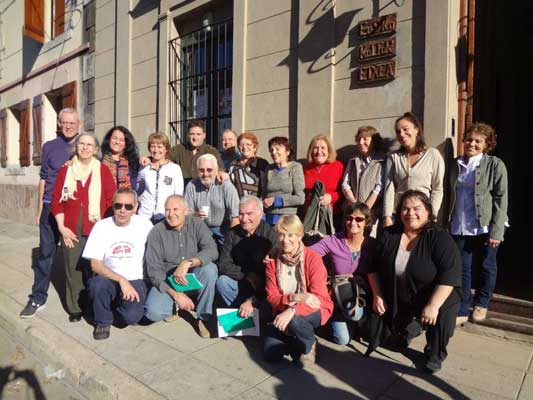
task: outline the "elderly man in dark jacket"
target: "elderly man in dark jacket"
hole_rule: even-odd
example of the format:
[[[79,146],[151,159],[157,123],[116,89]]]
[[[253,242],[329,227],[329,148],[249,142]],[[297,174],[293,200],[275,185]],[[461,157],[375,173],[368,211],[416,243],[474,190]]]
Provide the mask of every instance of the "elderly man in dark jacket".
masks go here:
[[[239,224],[226,233],[218,264],[219,270],[219,277],[216,284],[217,291],[226,305],[233,307],[239,307],[239,314],[243,317],[249,317],[264,295],[265,279],[264,264],[263,260],[276,242],[277,236],[272,228],[262,220],[263,212],[262,201],[254,196],[244,196],[239,203]]]

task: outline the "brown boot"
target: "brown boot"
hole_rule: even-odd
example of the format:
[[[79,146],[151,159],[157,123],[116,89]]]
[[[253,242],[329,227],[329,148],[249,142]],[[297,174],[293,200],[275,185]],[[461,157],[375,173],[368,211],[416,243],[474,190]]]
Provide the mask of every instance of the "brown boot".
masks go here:
[[[308,353],[304,354],[301,355],[299,361],[304,369],[310,367],[315,364],[316,360],[316,347],[317,343],[316,339],[314,343],[311,348],[311,349]]]
[[[210,338],[211,336],[210,332],[204,321],[200,319],[197,319],[197,332],[201,338]]]
[[[481,322],[485,320],[487,315],[487,308],[476,306],[475,305],[472,315],[472,320],[475,322]]]

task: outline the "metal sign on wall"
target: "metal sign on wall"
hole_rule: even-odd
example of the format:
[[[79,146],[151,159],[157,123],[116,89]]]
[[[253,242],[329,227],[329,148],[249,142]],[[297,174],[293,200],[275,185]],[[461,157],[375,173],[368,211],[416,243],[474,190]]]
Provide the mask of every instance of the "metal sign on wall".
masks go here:
[[[395,79],[396,67],[396,61],[392,57],[396,56],[396,37],[392,35],[396,34],[396,13],[361,21],[359,24],[359,36],[362,40],[357,47],[358,60],[361,64],[357,71],[357,77],[358,81],[363,83],[384,80],[390,80]],[[378,37],[385,36],[384,38],[366,40],[364,39]],[[391,59],[387,61],[382,61],[385,59]],[[365,63],[373,62],[369,64]]]

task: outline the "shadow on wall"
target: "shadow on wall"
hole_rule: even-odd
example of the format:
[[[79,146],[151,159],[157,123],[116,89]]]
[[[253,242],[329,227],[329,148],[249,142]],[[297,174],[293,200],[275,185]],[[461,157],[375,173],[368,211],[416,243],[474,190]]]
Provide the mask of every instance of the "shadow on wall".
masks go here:
[[[27,74],[31,72],[39,55],[42,45],[36,41],[23,35],[23,43],[22,54],[23,58],[22,67],[22,77],[24,78]]]
[[[312,26],[306,36],[298,42],[299,26],[293,26],[291,19],[291,49],[288,56],[279,63],[278,66],[286,66],[290,68],[297,68],[297,64],[291,62],[297,53],[296,57],[301,63],[310,64],[307,69],[307,73],[316,73],[339,63],[350,54],[345,56],[338,60],[332,61],[335,48],[342,43],[354,18],[362,9],[352,10],[335,17],[334,12],[334,2],[331,0],[320,0],[306,19],[305,24]],[[292,13],[298,15],[299,2],[293,2]],[[330,31],[332,26],[334,26],[333,41],[331,41]],[[296,34],[296,42],[292,40],[292,34]]]
[[[130,16],[134,19],[135,19],[159,7],[159,3],[158,1],[148,0],[140,0],[130,12]],[[192,1],[190,0],[189,1],[185,1],[182,3],[187,3]]]

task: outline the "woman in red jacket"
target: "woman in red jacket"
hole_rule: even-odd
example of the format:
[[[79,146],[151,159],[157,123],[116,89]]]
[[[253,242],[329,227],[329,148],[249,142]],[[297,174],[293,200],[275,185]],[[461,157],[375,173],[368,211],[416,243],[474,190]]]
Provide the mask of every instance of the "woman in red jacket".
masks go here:
[[[270,361],[277,361],[282,359],[284,355],[290,354],[294,362],[300,362],[304,367],[315,363],[316,353],[316,341],[314,329],[326,323],[332,314],[333,304],[327,288],[327,273],[321,257],[316,253],[304,246],[301,240],[304,233],[303,225],[296,215],[283,215],[276,224],[276,230],[278,234],[278,245],[271,251],[266,267],[266,286],[267,300],[271,306],[275,316],[265,335],[264,352],[265,358]]]
[[[304,168],[305,188],[306,199],[305,208],[308,206],[314,186],[317,181],[321,181],[325,188],[325,193],[320,199],[320,205],[325,206],[330,206],[335,213],[341,209],[336,207],[339,196],[340,183],[343,172],[343,164],[336,160],[336,152],[328,136],[320,134],[312,138],[308,148],[307,157],[307,163]]]
[[[58,174],[52,197],[51,210],[56,219],[61,237],[65,270],[66,284],[66,304],[70,322],[81,321],[82,311],[80,304],[80,295],[84,288],[83,277],[88,274],[90,267],[82,263],[81,254],[87,238],[95,222],[101,219],[112,204],[113,195],[116,189],[115,181],[107,166],[101,164],[98,158],[99,144],[95,136],[87,133],[79,134],[74,143],[74,156],[70,165],[66,165],[61,168]]]

